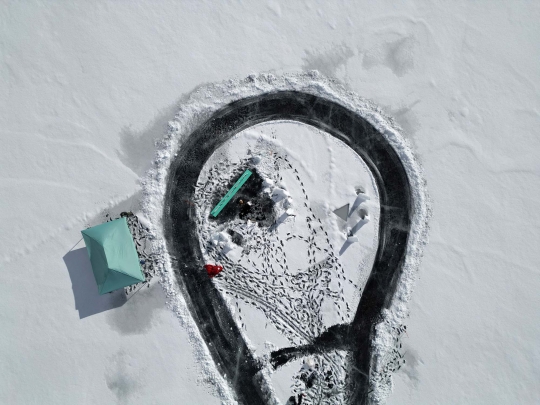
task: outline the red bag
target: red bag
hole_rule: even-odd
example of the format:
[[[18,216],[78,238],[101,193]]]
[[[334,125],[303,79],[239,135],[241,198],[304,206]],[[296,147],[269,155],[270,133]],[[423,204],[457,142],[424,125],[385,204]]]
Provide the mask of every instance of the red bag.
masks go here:
[[[206,264],[204,267],[209,277],[212,278],[218,274],[223,270],[223,267],[218,265]]]

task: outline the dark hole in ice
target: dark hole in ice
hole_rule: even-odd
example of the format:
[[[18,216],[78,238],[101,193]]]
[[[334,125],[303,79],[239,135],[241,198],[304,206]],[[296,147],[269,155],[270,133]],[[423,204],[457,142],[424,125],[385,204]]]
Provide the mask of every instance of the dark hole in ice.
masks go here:
[[[245,221],[249,220],[258,223],[260,227],[270,227],[275,220],[274,202],[269,195],[263,192],[263,179],[258,173],[256,169],[249,167],[252,174],[245,183],[218,215],[216,218],[210,215],[210,220],[217,221],[223,223],[234,220],[238,218]],[[245,168],[235,175],[228,184],[223,185],[214,196],[212,203],[212,207],[216,206],[224,195],[228,192],[244,172]]]
[[[230,229],[228,229],[228,233],[231,237],[232,242],[239,246],[241,246],[243,243],[243,236],[239,233],[234,230]]]

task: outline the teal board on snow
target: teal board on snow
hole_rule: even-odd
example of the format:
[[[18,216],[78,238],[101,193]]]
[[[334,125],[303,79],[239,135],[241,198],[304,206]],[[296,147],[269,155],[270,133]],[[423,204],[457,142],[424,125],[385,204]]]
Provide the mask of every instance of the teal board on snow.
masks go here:
[[[226,194],[211,212],[212,217],[217,217],[217,216],[232,198],[245,183],[251,175],[252,173],[248,168]]]

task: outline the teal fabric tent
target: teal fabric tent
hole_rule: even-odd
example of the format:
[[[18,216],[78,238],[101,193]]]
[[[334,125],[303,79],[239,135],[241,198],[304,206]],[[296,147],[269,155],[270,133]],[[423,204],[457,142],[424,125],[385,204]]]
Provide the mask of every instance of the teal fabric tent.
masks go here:
[[[138,256],[132,236],[127,224],[126,218],[122,218],[109,222],[81,231],[83,238],[85,242],[100,295],[134,284],[140,282],[145,281],[140,265]]]

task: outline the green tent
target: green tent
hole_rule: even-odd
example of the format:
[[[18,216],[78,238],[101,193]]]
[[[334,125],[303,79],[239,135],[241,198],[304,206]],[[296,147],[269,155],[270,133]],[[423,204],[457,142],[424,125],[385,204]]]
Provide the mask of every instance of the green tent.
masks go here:
[[[127,224],[126,218],[121,218],[116,220],[109,222],[81,231],[90,259],[91,264],[98,287],[100,295],[146,280],[141,270],[138,256],[133,239]]]

